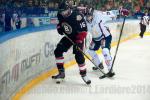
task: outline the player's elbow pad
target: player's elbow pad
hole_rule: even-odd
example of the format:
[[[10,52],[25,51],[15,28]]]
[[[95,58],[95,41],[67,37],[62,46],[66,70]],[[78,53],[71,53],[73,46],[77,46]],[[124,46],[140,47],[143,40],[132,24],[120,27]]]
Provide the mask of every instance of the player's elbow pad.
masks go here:
[[[63,35],[63,29],[60,25],[59,23],[57,26],[57,32],[61,35]]]

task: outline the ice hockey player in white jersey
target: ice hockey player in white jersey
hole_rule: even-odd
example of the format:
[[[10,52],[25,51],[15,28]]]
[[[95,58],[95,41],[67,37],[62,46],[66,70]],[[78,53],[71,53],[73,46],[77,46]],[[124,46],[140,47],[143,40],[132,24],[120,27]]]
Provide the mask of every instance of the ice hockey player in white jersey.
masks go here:
[[[109,30],[108,27],[106,27],[102,17],[101,13],[98,12],[92,8],[89,8],[87,13],[86,16],[86,20],[88,28],[88,30],[92,35],[92,41],[90,45],[89,50],[87,51],[89,55],[93,58],[92,59],[97,66],[93,67],[93,70],[97,70],[98,69],[97,67],[101,68],[99,69],[104,69],[101,59],[99,59],[98,54],[97,56],[96,52],[101,46],[102,50],[102,53],[104,57],[106,65],[107,65],[108,71],[109,72],[107,76],[110,77],[112,77],[116,74],[112,71],[110,71],[112,64],[112,58],[110,52],[112,37],[112,35],[111,35]]]
[[[146,30],[146,27],[149,25],[150,19],[149,15],[148,17],[148,12],[146,11],[144,16],[141,18],[140,23],[140,29],[141,31],[139,35],[142,39]]]

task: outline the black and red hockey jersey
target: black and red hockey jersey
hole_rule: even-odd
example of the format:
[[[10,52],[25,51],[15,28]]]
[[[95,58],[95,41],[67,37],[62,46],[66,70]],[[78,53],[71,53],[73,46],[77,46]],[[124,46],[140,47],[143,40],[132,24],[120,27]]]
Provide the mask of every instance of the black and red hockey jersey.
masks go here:
[[[57,25],[57,29],[60,34],[63,34],[64,33],[69,37],[74,40],[76,40],[78,36],[79,38],[82,37],[84,35],[86,35],[82,33],[87,32],[87,25],[83,15],[76,11],[72,11],[70,16],[66,17],[64,17],[60,14],[58,12],[57,18],[58,16],[59,24]]]

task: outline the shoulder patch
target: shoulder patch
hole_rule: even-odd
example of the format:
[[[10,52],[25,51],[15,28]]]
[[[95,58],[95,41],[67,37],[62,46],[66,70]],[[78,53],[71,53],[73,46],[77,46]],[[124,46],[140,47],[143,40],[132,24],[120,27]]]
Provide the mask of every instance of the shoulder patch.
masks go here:
[[[77,15],[76,20],[79,21],[83,18],[82,17],[81,15]]]

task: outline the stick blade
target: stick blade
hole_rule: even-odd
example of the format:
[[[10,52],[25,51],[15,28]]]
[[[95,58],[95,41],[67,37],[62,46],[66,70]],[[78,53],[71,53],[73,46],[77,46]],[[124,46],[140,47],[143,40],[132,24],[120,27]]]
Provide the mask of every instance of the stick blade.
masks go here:
[[[99,79],[103,79],[107,77],[106,75],[102,75],[104,76],[100,76]]]

